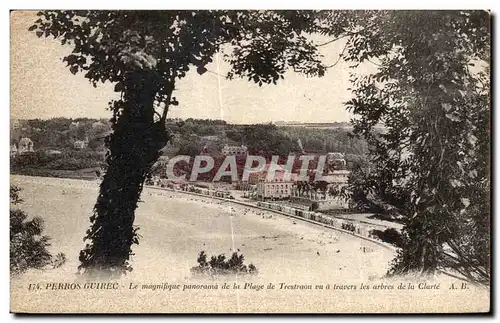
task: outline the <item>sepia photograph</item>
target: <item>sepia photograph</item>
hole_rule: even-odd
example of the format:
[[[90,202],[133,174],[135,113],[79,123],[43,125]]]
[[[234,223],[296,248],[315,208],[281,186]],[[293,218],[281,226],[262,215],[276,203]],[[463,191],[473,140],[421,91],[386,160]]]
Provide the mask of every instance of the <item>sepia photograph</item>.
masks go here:
[[[491,92],[492,12],[482,10],[10,10],[10,312],[17,314],[207,314],[312,313],[319,314],[484,314],[492,312],[491,141]]]

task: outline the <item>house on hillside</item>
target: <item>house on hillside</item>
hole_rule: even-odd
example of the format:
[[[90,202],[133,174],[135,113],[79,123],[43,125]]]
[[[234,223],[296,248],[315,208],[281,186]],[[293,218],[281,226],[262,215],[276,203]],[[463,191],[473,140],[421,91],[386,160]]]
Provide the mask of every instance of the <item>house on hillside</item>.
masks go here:
[[[325,175],[322,176],[322,180],[327,182],[331,184],[342,185],[343,185],[347,184],[349,175],[350,175],[350,171],[346,170],[334,170]]]
[[[18,144],[18,154],[22,155],[25,154],[29,153],[34,152],[34,146],[33,142],[30,138],[24,137],[25,138],[21,138]]]
[[[226,156],[230,155],[234,155],[238,156],[245,155],[248,153],[248,149],[245,145],[237,146],[224,145],[221,151],[222,154]]]
[[[16,119],[11,119],[11,129],[20,129],[22,126],[20,120]]]
[[[86,139],[82,141],[83,140],[78,140],[73,143],[73,147],[78,150],[80,150],[84,149],[88,147],[88,138],[86,138]]]
[[[329,170],[341,170],[346,168],[346,162],[345,158],[343,154],[338,152],[328,152],[326,156],[326,163],[328,167]]]
[[[76,129],[79,127],[79,122],[71,122],[69,126],[70,131],[71,130]]]
[[[106,128],[107,130],[107,126],[101,122],[99,121],[95,121],[97,122],[92,123],[91,127],[94,128]]]
[[[61,155],[63,153],[59,150],[53,149],[47,149],[46,151],[45,149],[45,154],[49,156]]]
[[[12,144],[10,148],[10,156],[12,157],[14,157],[18,154],[18,150],[16,144]]]
[[[220,138],[216,135],[208,135],[206,136],[201,136],[200,139],[206,141],[216,141]]]

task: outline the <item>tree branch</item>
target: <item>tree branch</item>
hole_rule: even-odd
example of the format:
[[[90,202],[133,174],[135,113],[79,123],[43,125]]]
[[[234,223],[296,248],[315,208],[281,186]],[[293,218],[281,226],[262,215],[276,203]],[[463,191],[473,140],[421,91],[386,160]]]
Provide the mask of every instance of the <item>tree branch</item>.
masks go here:
[[[226,76],[224,76],[208,69],[207,68],[207,72],[209,72],[218,76],[226,78]]]
[[[168,92],[165,101],[165,107],[162,113],[162,115],[160,119],[160,123],[163,124],[165,123],[169,108],[171,99],[172,93],[174,89],[174,84],[172,84],[171,90]]]
[[[336,38],[320,44],[316,45],[316,47],[320,47],[325,46],[334,42],[343,38],[357,34],[358,33],[347,33],[349,34],[345,34]]]
[[[347,47],[347,43],[346,43],[336,62],[331,65],[327,66],[325,66],[325,68],[329,68],[333,67],[339,63],[342,58],[345,51]]]
[[[368,58],[366,58],[366,60],[375,65],[381,67],[382,65],[383,64],[379,64],[374,62]]]

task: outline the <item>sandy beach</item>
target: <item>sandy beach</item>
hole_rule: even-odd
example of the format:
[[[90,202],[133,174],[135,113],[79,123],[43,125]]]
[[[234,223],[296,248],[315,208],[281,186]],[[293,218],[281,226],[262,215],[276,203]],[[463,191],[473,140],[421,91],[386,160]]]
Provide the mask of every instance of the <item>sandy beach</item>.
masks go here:
[[[56,282],[85,284],[76,274],[79,250],[83,247],[83,240],[98,190],[98,182],[37,177],[11,176],[11,183],[22,188],[21,196],[25,202],[19,206],[31,216],[36,215],[45,219],[45,234],[52,238],[51,252],[64,252],[68,259],[62,267],[43,271],[33,270],[11,280],[11,310],[35,312],[250,312],[375,312],[397,310],[403,312],[413,311],[412,299],[416,297],[427,304],[417,306],[419,310],[437,311],[444,301],[458,301],[472,294],[460,292],[448,293],[449,278],[433,278],[443,285],[435,291],[423,289],[410,293],[383,286],[400,282],[383,278],[394,255],[393,250],[351,235],[273,213],[222,201],[175,192],[145,188],[136,213],[136,223],[140,228],[141,242],[133,247],[135,255],[132,259],[133,272],[115,282],[119,288],[110,290],[80,289],[47,289],[47,285]],[[204,279],[191,276],[190,268],[196,265],[197,254],[202,250],[211,255],[225,253],[228,257],[236,250],[244,255],[246,264],[254,263],[259,272],[257,276],[238,276]],[[478,289],[471,308],[475,309],[480,305],[487,309],[487,290]],[[185,285],[209,285],[217,285],[215,290],[195,288],[184,290]],[[147,284],[167,286],[155,291],[140,288]],[[373,286],[380,284],[380,289],[360,290],[361,283]],[[30,283],[39,283],[42,288],[31,292],[27,290]],[[316,285],[325,287],[328,283],[329,289],[317,290]],[[465,309],[456,303],[456,311]],[[380,292],[386,293],[381,304]],[[313,289],[299,289],[309,284]],[[233,288],[222,289],[224,283]],[[420,293],[427,293],[427,297],[421,298]],[[234,285],[240,285],[240,289],[234,289]]]

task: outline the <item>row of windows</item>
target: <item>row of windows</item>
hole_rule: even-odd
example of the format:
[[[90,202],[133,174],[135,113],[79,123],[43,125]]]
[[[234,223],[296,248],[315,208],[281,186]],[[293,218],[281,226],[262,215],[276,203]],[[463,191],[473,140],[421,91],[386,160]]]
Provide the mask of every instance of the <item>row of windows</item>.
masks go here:
[[[260,181],[265,182],[284,182],[285,180],[281,178],[277,178],[271,181],[268,181],[266,177],[260,179],[262,180]]]
[[[291,194],[291,191],[289,190],[277,189],[273,189],[275,190],[267,190],[266,192],[269,194],[277,194],[281,192],[283,194]]]
[[[286,188],[288,189],[292,187],[288,184],[271,184],[269,185],[264,185],[265,187],[272,188]]]
[[[288,188],[283,188],[283,187],[281,188],[278,187],[274,188],[269,188],[266,190],[270,191],[281,190],[279,189],[283,190],[292,191]]]
[[[278,194],[279,193],[283,194],[287,194],[290,192],[286,192],[282,190],[281,191],[267,192],[270,194]]]
[[[226,154],[230,154],[243,155],[248,153],[245,151],[225,151],[222,153]]]
[[[288,185],[285,186],[285,184],[281,184],[281,185],[278,184],[276,185],[273,184],[269,186],[272,188],[276,188],[274,187],[279,188],[279,187],[284,188],[284,187],[288,188]]]

